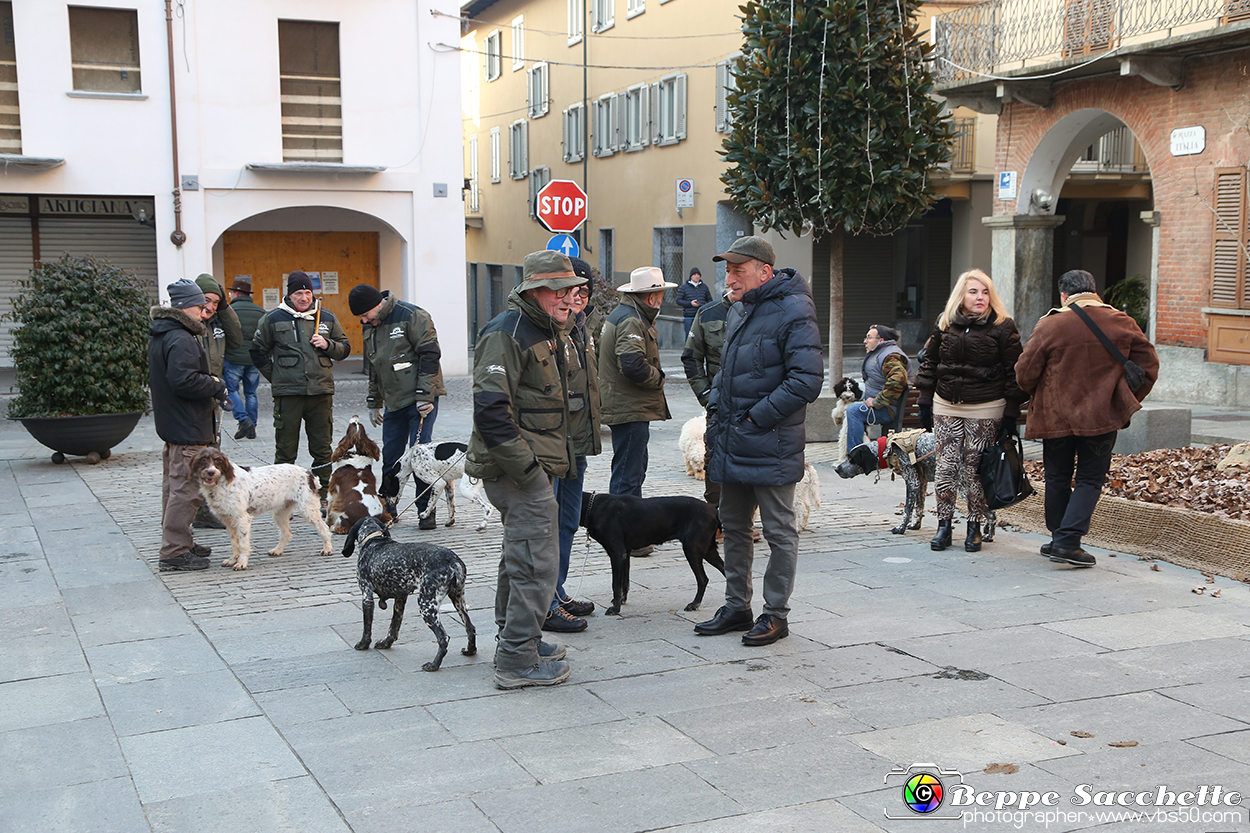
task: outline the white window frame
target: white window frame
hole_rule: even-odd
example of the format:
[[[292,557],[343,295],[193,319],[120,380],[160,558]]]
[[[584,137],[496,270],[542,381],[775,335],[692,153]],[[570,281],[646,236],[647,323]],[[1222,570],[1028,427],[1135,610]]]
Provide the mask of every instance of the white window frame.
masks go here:
[[[501,180],[501,127],[494,127],[490,129],[489,139],[491,158],[490,183],[499,183]]]
[[[525,64],[524,31],[524,16],[521,15],[514,18],[511,23],[512,45],[512,62],[511,67],[514,72],[523,68]]]
[[[585,108],[581,102],[576,102],[562,112],[562,160],[567,163],[581,162],[585,156]]]
[[[614,27],[614,7],[616,0],[591,0],[591,24],[592,32],[599,33]]]
[[[620,146],[623,151],[631,152],[642,150],[649,144],[651,136],[651,109],[649,103],[650,84],[644,83],[627,88],[622,103]]]
[[[469,190],[468,207],[469,213],[480,213],[479,187],[478,176],[479,176],[478,159],[479,142],[477,133],[469,137],[468,149],[469,157],[468,171],[469,175]]]
[[[484,68],[486,81],[490,82],[499,78],[502,72],[501,33],[498,29],[488,34],[484,41]]]
[[[592,154],[597,158],[611,157],[619,148],[619,95],[615,93],[607,93],[592,102],[594,119],[592,123]]]
[[[529,174],[528,163],[528,123],[526,119],[519,119],[511,124],[509,128],[509,175],[511,179],[518,180],[526,178]]]
[[[665,77],[653,85],[652,94],[654,101],[653,110],[652,133],[653,143],[659,146],[665,146],[675,144],[686,138],[687,105],[687,77],[685,73],[677,73]]]
[[[585,11],[584,0],[567,0],[567,42],[569,46],[580,43],[583,39]]]
[[[728,133],[732,131],[733,119],[727,103],[727,96],[730,91],[737,89],[736,75],[733,70],[742,56],[741,52],[730,55],[725,61],[717,62],[715,70],[716,95],[715,106],[715,130],[719,133]]]
[[[529,180],[529,215],[531,219],[537,219],[537,193],[553,178],[549,166],[536,166],[531,170]]]
[[[644,13],[645,11],[645,0],[626,0],[626,20],[631,19]]]
[[[549,64],[545,62],[536,62],[527,72],[527,108],[529,118],[538,118],[546,115],[549,111],[550,106],[549,81]]]

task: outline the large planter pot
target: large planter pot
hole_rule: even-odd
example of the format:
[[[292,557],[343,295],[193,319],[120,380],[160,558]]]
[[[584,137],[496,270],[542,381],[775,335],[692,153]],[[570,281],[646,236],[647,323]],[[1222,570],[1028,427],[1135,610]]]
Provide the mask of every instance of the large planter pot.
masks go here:
[[[143,412],[38,418],[18,418],[35,440],[56,452],[52,457],[54,463],[63,463],[66,455],[85,455],[92,464],[109,457],[111,448],[127,438],[135,428]]]

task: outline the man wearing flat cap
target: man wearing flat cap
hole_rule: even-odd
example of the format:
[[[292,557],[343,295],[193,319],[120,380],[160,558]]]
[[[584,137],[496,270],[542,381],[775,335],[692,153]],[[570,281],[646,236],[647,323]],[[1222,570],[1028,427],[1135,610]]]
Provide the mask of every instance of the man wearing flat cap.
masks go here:
[[[260,377],[260,373],[253,363],[249,349],[259,321],[265,314],[265,310],[253,301],[250,276],[236,276],[229,290],[231,299],[229,307],[237,315],[244,344],[236,349],[226,349],[223,370],[224,378],[230,390],[234,418],[237,423],[236,440],[256,438],[256,426],[258,419],[258,402],[257,393]]]
[[[741,641],[748,646],[768,645],[788,635],[787,616],[797,568],[798,540],[793,503],[795,485],[804,474],[805,406],[816,399],[823,384],[824,370],[814,302],[806,282],[793,268],[774,270],[775,257],[771,245],[760,237],[740,237],[726,252],[712,259],[727,262],[727,289],[734,304],[728,316],[720,366],[708,402],[708,442],[712,452],[707,477],[721,484],[720,517],[724,533],[726,602],[711,620],[697,624],[694,631],[702,636],[747,630]],[[758,507],[770,555],[763,582],[763,615],[752,619],[752,519]]]
[[[600,340],[599,378],[601,398],[602,422],[610,427],[613,449],[609,493],[641,497],[647,468],[650,421],[667,420],[671,416],[666,400],[655,325],[665,290],[677,285],[664,280],[662,272],[658,267],[642,267],[632,271],[629,283],[618,287],[620,302],[606,319]]]
[[[263,375],[271,382],[274,401],[275,463],[294,463],[298,453],[300,425],[304,424],[308,440],[308,450],[313,459],[313,473],[320,481],[319,491],[324,511],[330,475],[334,382],[333,361],[345,359],[350,354],[350,344],[340,324],[332,312],[323,309],[319,299],[315,298],[311,279],[305,272],[297,270],[288,275],[286,296],[277,308],[267,313],[258,323],[250,350],[253,361]]]
[[[506,309],[487,324],[476,341],[473,376],[474,424],[465,469],[468,476],[482,478],[486,495],[501,514],[504,532],[494,614],[499,631],[495,662],[495,687],[506,690],[537,685],[556,685],[568,679],[570,672],[563,645],[543,642],[540,633],[556,588],[559,564],[558,507],[553,490],[553,478],[574,478],[577,471],[566,380],[576,351],[568,336],[573,288],[587,281],[574,273],[569,257],[554,251],[540,251],[525,255],[522,282],[510,292]]]
[[[438,410],[438,400],[445,392],[440,363],[441,355],[437,334],[429,314],[423,309],[367,284],[358,284],[349,293],[349,309],[360,319],[368,384],[367,405],[373,425],[383,427],[382,480],[379,491],[389,514],[398,515],[395,500],[399,490],[398,473],[402,455],[413,443],[430,443]],[[419,514],[426,510],[432,493],[431,485],[418,481],[416,507]],[[435,529],[436,519],[433,513],[419,521],[419,529]]]

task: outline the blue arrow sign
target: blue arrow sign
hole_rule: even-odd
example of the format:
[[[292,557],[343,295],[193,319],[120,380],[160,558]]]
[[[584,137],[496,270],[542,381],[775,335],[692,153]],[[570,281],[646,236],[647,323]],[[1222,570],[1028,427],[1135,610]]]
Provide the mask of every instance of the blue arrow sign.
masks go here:
[[[573,236],[566,234],[558,234],[551,237],[546,246],[546,249],[560,252],[571,258],[579,256],[579,247],[577,241]]]

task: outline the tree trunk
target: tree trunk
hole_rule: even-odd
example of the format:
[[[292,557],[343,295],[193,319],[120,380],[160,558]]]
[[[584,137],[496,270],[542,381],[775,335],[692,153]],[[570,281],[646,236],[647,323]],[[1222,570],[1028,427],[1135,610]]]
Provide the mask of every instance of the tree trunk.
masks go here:
[[[829,363],[830,371],[829,376],[831,384],[843,376],[843,309],[844,303],[843,292],[844,244],[845,232],[840,228],[829,230]]]

